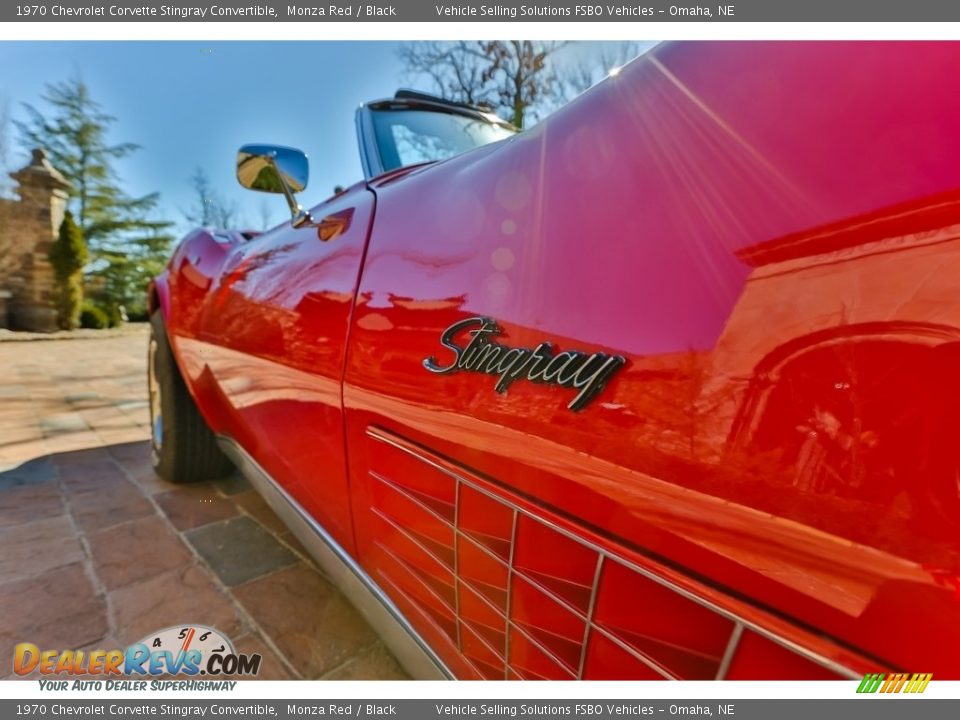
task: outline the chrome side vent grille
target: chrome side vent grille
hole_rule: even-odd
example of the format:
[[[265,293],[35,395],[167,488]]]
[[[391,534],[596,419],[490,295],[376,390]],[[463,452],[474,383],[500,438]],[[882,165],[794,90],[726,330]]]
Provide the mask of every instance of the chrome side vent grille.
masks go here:
[[[376,446],[375,463],[371,468],[373,539],[372,557],[367,559],[377,580],[402,608],[411,612],[413,624],[426,623],[447,645],[437,653],[464,677],[496,679],[809,679],[856,678],[872,665],[856,662],[857,668],[847,668],[775,636],[662,577],[556,525],[471,476],[468,471],[450,466],[386,431],[370,428],[367,435]]]

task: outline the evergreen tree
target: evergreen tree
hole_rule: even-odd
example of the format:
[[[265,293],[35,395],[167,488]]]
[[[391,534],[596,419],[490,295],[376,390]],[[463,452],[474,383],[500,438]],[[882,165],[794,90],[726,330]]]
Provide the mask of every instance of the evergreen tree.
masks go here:
[[[171,223],[150,219],[159,201],[159,193],[153,193],[140,197],[130,197],[121,188],[113,163],[140,149],[135,143],[109,144],[109,131],[116,118],[108,113],[93,99],[87,86],[78,76],[64,82],[47,85],[43,99],[49,108],[46,114],[28,104],[24,104],[28,121],[16,123],[24,147],[43,147],[47,151],[50,161],[72,184],[70,204],[91,254],[88,274],[100,279],[95,283],[103,289],[102,301],[113,314],[121,304],[138,313],[145,302],[143,295],[151,272],[162,265],[173,238],[166,234]]]
[[[83,269],[88,259],[87,248],[80,229],[75,222],[72,213],[67,211],[60,226],[57,240],[53,244],[49,254],[56,281],[58,324],[61,329],[70,330],[78,327],[83,295]]]

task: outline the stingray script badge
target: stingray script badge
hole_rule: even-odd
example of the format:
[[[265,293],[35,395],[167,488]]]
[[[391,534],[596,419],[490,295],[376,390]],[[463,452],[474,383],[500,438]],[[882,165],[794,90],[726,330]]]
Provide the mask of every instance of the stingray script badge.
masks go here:
[[[466,371],[498,376],[493,389],[502,395],[515,380],[524,380],[574,389],[578,392],[566,407],[573,411],[579,411],[600,393],[612,376],[625,365],[625,357],[598,352],[564,351],[554,354],[552,346],[549,342],[542,342],[534,348],[512,347],[499,343],[495,339],[502,331],[495,321],[486,317],[471,317],[455,323],[441,332],[440,343],[453,352],[455,357],[449,365],[442,365],[432,356],[423,360],[423,366],[434,374],[450,374],[461,371]]]

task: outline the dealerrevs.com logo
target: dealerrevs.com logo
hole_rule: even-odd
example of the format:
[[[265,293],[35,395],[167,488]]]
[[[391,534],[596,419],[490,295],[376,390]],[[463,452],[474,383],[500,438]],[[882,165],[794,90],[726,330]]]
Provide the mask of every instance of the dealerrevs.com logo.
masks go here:
[[[37,671],[43,676],[179,676],[256,676],[260,670],[261,654],[237,654],[230,639],[213,628],[196,624],[170,627],[151,634],[125,649],[97,650],[41,650],[36,644],[25,642],[17,644],[14,649],[13,668],[16,675],[25,676]]]

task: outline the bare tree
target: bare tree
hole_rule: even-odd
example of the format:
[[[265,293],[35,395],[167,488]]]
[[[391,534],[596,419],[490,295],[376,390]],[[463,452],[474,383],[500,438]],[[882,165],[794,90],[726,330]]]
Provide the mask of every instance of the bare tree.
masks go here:
[[[542,118],[603,79],[613,70],[626,64],[641,53],[642,45],[637,42],[610,43],[588,60],[579,55],[577,59],[565,60],[559,51],[569,44],[561,42],[506,41],[466,41],[448,42],[431,41],[404,44],[399,52],[407,81],[427,84],[429,90],[451,100],[490,107],[519,127]]]
[[[490,63],[476,42],[468,41],[445,42],[426,41],[404,44],[398,52],[409,80],[420,82],[425,78],[433,85],[429,89],[447,99],[477,105],[489,102],[489,89],[483,75]]]
[[[492,41],[482,44],[484,52],[491,62],[484,74],[485,79],[492,83],[499,105],[508,111],[511,122],[518,127],[522,127],[528,114],[536,117],[538,104],[556,95],[558,91],[556,72],[546,64],[548,57],[562,47],[565,43],[555,42],[507,41]]]
[[[267,198],[262,198],[258,207],[260,231],[265,231],[269,229],[274,225],[273,214],[270,204]]]
[[[197,167],[190,179],[191,186],[195,194],[195,204],[188,210],[180,210],[186,220],[195,225],[207,227],[232,228],[238,223],[236,203],[224,200],[213,188],[205,171],[201,167]]]
[[[564,63],[556,68],[558,83],[556,97],[560,105],[564,104],[602,80],[615,70],[625,65],[640,55],[642,51],[641,43],[629,41],[607,44],[598,55],[588,61],[581,58],[575,61]]]
[[[556,95],[558,88],[557,80],[548,59],[566,43],[558,42],[509,41],[460,41],[456,42],[421,42],[405,44],[399,52],[407,77],[416,81],[426,80],[431,90],[451,100],[478,105],[487,105],[520,128],[531,119],[539,119],[543,102]]]

